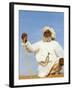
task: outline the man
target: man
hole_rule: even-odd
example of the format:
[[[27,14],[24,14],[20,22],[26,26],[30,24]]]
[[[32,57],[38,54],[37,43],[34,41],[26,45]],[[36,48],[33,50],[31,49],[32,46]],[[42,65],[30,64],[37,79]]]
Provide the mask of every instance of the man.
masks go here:
[[[33,52],[34,53],[36,57],[36,61],[38,62],[38,76],[41,77],[45,77],[52,73],[53,74],[54,74],[58,73],[56,74],[60,73],[62,67],[64,63],[63,50],[59,43],[56,41],[55,42],[56,34],[53,28],[46,26],[43,28],[43,40],[37,42],[33,44],[32,44],[28,41],[28,37],[26,33],[23,33],[21,37],[22,39],[22,44],[25,49],[29,52]]]

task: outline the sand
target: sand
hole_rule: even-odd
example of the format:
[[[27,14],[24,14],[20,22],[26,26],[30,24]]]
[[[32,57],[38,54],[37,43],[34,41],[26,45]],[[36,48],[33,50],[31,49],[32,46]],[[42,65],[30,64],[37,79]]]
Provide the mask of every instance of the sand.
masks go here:
[[[38,79],[41,78],[36,75],[30,76],[25,76],[21,75],[20,74],[19,79]],[[57,78],[64,77],[64,75],[62,74],[57,74],[55,75],[50,75],[46,77],[41,77],[44,78]]]

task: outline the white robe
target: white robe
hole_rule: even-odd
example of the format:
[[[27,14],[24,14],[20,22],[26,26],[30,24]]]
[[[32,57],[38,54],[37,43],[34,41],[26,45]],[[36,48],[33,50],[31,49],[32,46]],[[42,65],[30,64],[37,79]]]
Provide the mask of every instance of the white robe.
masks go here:
[[[44,77],[49,74],[50,71],[53,66],[59,59],[59,58],[63,58],[64,57],[63,54],[63,49],[62,48],[57,41],[54,40],[49,42],[40,41],[33,44],[32,44],[28,41],[25,45],[24,43],[22,44],[25,49],[29,52],[34,52],[36,57],[37,62],[45,61],[48,54],[49,53],[50,53],[49,57],[49,61],[51,61],[45,66],[41,66],[43,65],[38,64],[38,76],[40,77]]]

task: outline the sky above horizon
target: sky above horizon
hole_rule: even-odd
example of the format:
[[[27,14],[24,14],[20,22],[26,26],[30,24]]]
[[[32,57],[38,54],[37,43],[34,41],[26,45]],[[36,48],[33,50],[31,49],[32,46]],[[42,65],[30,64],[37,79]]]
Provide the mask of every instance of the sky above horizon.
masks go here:
[[[62,47],[63,49],[64,47],[64,13],[62,12],[54,12],[38,11],[32,11],[20,10],[19,13],[19,74],[22,75],[33,75],[38,73],[37,70],[37,62],[36,62],[34,54],[27,54],[24,50],[24,49],[21,44],[22,43],[21,38],[22,33],[25,32],[28,34],[28,40],[32,43],[34,43],[42,39],[42,28],[45,26],[50,26],[54,28],[56,33],[56,39],[60,44]]]

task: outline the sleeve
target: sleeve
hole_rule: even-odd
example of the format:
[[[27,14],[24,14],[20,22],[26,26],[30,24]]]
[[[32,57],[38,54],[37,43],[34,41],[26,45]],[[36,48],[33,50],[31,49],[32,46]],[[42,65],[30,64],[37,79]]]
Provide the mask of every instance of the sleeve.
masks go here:
[[[55,42],[55,50],[56,56],[60,58],[64,58],[64,51],[60,44],[57,42]]]
[[[22,45],[26,51],[30,52],[34,52],[35,53],[39,50],[38,46],[39,45],[35,43],[33,44],[32,45],[29,41],[26,43],[22,43]]]

